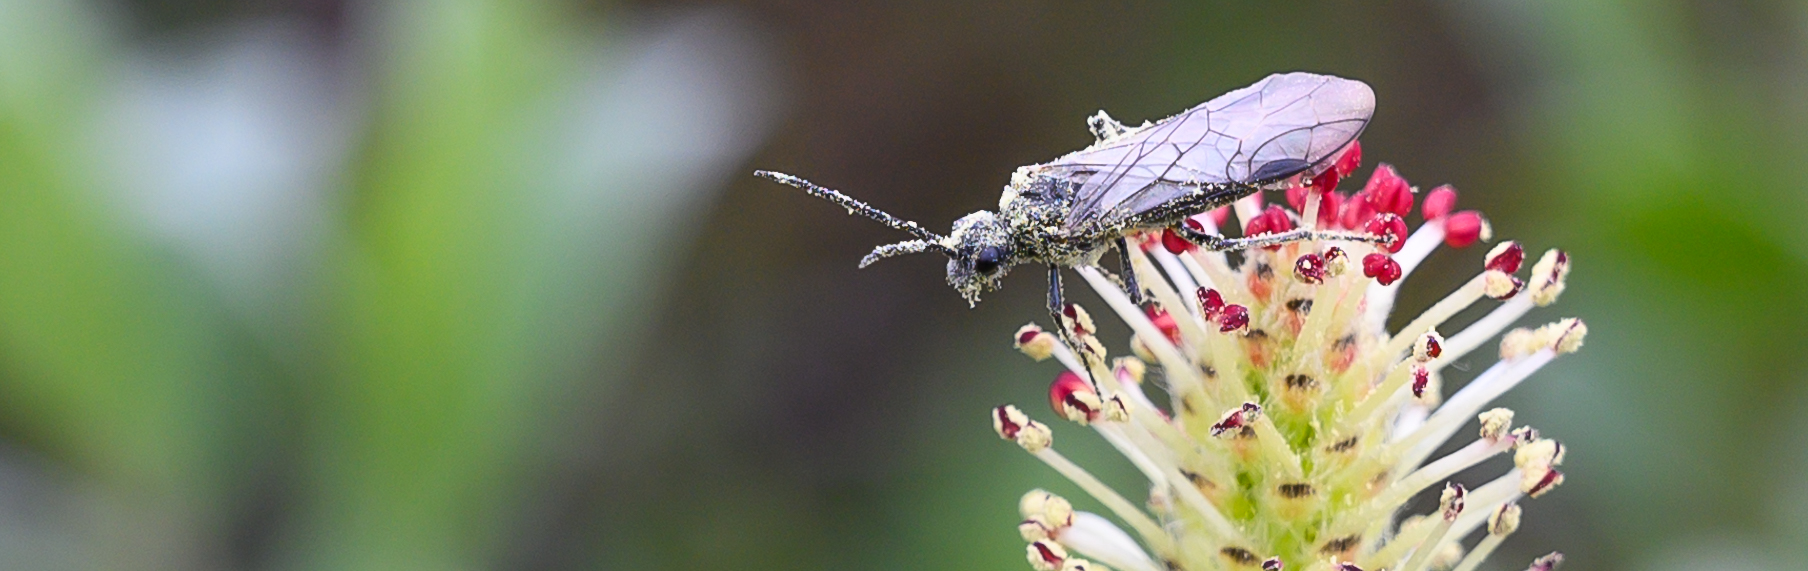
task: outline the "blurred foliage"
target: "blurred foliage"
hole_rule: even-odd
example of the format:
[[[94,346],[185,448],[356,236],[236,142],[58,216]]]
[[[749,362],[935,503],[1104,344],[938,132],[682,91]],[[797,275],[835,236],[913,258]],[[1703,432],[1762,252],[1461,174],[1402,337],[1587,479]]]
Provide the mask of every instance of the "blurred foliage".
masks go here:
[[[1536,377],[1503,404],[1572,447],[1568,485],[1527,506],[1527,524],[1495,561],[1504,570],[1554,548],[1588,569],[1782,569],[1805,556],[1808,391],[1796,332],[1808,328],[1808,192],[1808,8],[1797,2],[1608,1],[1079,3],[738,1],[590,5],[496,0],[0,2],[0,568],[683,568],[1023,568],[1013,509],[1018,493],[1058,478],[988,433],[983,412],[998,402],[1039,403],[1050,369],[1011,353],[1007,333],[1042,314],[1040,276],[1022,274],[972,312],[942,285],[938,260],[905,258],[856,272],[852,263],[889,232],[741,174],[748,165],[798,172],[935,227],[990,203],[1012,169],[1086,144],[1083,118],[1102,106],[1124,121],[1160,117],[1275,70],[1308,69],[1360,78],[1376,86],[1380,107],[1363,149],[1424,187],[1452,182],[1502,237],[1571,251],[1577,263],[1566,299],[1534,319],[1579,315],[1591,323],[1589,347]],[[1421,307],[1469,276],[1473,252],[1437,252],[1401,303]],[[1140,485],[1090,434],[1056,427],[1071,454],[1128,490]],[[306,197],[249,204],[285,216],[237,218],[232,205],[268,186]],[[781,85],[793,113],[768,142],[766,129]]]

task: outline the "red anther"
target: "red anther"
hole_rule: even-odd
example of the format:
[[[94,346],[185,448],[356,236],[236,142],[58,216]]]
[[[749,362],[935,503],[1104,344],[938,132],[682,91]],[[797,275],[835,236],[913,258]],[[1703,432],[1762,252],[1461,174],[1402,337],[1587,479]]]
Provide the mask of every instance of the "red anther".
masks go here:
[[[1236,409],[1232,409],[1218,422],[1211,426],[1211,436],[1219,436],[1226,432],[1242,428],[1254,422],[1263,409],[1255,403],[1247,402]]]
[[[1498,252],[1494,253],[1485,263],[1485,269],[1496,270],[1511,274],[1520,269],[1525,257],[1523,247],[1516,242],[1505,242],[1501,247],[1497,247]]]
[[[1330,168],[1312,178],[1309,183],[1310,187],[1320,192],[1328,192],[1334,190],[1342,177],[1335,168]]]
[[[1333,246],[1326,249],[1323,256],[1327,276],[1337,276],[1348,270],[1349,260],[1349,256],[1347,252],[1337,246]]]
[[[1051,384],[1049,390],[1049,399],[1051,408],[1057,415],[1072,419],[1069,411],[1079,411],[1088,421],[1097,420],[1100,414],[1099,399],[1088,381],[1072,371],[1062,371]]]
[[[1202,315],[1208,322],[1217,320],[1226,306],[1218,290],[1201,287],[1195,293],[1201,308]]]
[[[1246,237],[1264,234],[1285,232],[1293,229],[1293,224],[1285,209],[1278,205],[1270,205],[1265,211],[1251,219],[1246,225],[1244,236]],[[1266,247],[1267,250],[1277,250],[1279,245]]]
[[[1251,218],[1246,225],[1244,236],[1253,236],[1261,234],[1284,232],[1293,229],[1292,220],[1288,217],[1285,209],[1278,205],[1270,205],[1265,211]]]
[[[1043,332],[1039,330],[1026,330],[1020,333],[1017,341],[1020,346],[1031,342]]]
[[[1395,171],[1391,165],[1383,163],[1378,166],[1365,185],[1363,191],[1379,212],[1390,212],[1403,217],[1410,211],[1413,203],[1413,196],[1409,183]]]
[[[1332,170],[1336,171],[1339,177],[1348,177],[1360,166],[1361,160],[1361,146],[1359,141],[1352,141],[1351,143],[1336,160],[1333,164]]]
[[[1328,264],[1347,257],[1347,252],[1341,248],[1336,246],[1332,246],[1325,249],[1324,257],[1327,263]]]
[[[1052,567],[1059,568],[1066,558],[1063,555],[1056,552],[1046,543],[1042,541],[1038,541],[1031,544],[1036,551],[1039,558]]]
[[[1174,317],[1166,311],[1151,305],[1144,310],[1153,324],[1158,328],[1169,341],[1177,345],[1180,343],[1180,330]]]
[[[1485,274],[1488,279],[1488,290],[1485,294],[1496,300],[1510,300],[1521,291],[1526,288],[1526,282],[1517,276],[1509,275],[1505,273],[1495,273],[1489,271]],[[1492,282],[1500,279],[1496,276],[1504,276],[1503,282]]]
[[[1526,496],[1537,497],[1563,481],[1564,477],[1560,471],[1553,469],[1547,469],[1543,477],[1526,492]]]
[[[1426,220],[1435,220],[1448,215],[1453,211],[1457,201],[1457,193],[1452,185],[1441,185],[1430,191],[1423,200],[1422,213]]]
[[[1446,234],[1445,241],[1448,246],[1455,248],[1464,248],[1484,238],[1487,231],[1487,224],[1478,211],[1468,210],[1454,213],[1448,216],[1445,222],[1445,228]]]
[[[1261,567],[1263,571],[1284,571],[1284,565],[1280,557],[1272,557],[1264,561],[1263,560]]]
[[[1180,254],[1196,248],[1196,245],[1185,239],[1171,229],[1164,229],[1161,234],[1160,241],[1163,247],[1172,254]],[[1193,223],[1189,218],[1186,223]]]
[[[1323,187],[1293,187],[1288,189],[1286,196],[1290,205],[1303,217],[1306,210],[1308,192],[1315,192],[1321,197],[1317,216],[1318,227],[1331,227],[1337,225],[1340,208],[1344,201],[1343,195],[1333,192],[1325,192]]]
[[[1220,325],[1220,332],[1231,332],[1247,327],[1250,318],[1248,309],[1241,305],[1232,304],[1224,306],[1218,321]]]
[[[1278,205],[1270,205],[1261,216],[1267,218],[1267,226],[1270,232],[1285,232],[1293,229],[1294,225],[1292,220],[1287,214],[1286,210]]]
[[[1340,210],[1346,199],[1343,194],[1335,192],[1327,192],[1322,195],[1317,217],[1318,226],[1322,228],[1335,227],[1338,223]]]
[[[1265,214],[1259,214],[1248,221],[1245,226],[1243,234],[1246,237],[1269,233],[1271,231],[1268,227],[1268,221]]]
[[[994,411],[994,415],[998,423],[1001,436],[1007,439],[1015,439],[1018,433],[1023,427],[1014,420],[1009,412],[1009,405],[995,407]]]
[[[1559,552],[1552,552],[1536,559],[1526,571],[1554,571],[1563,562],[1564,558],[1563,554]]]
[[[1423,366],[1414,365],[1412,372],[1413,378],[1411,390],[1415,398],[1422,398],[1429,383],[1429,371]]]
[[[1089,333],[1080,322],[1075,305],[1070,303],[1064,305],[1063,314],[1073,325],[1073,333],[1076,335],[1084,335]]]
[[[1383,212],[1378,214],[1364,225],[1364,232],[1377,236],[1387,236],[1392,238],[1383,247],[1390,253],[1396,253],[1403,247],[1407,238],[1408,230],[1406,223],[1400,216],[1390,212]]]
[[[1466,488],[1460,484],[1455,482],[1447,484],[1445,504],[1442,515],[1446,521],[1454,521],[1461,513],[1465,507]]]
[[[1301,255],[1296,261],[1294,272],[1296,278],[1303,282],[1315,284],[1322,283],[1326,275],[1326,267],[1324,258],[1317,254],[1309,254]]]
[[[1366,222],[1374,217],[1378,211],[1368,192],[1358,192],[1343,201],[1339,219],[1342,227],[1352,229],[1360,228]]]
[[[1365,256],[1363,260],[1363,267],[1364,275],[1376,279],[1382,286],[1391,285],[1402,277],[1402,269],[1398,263],[1389,256],[1381,253],[1373,253]]]
[[[1425,340],[1426,348],[1425,353],[1426,357],[1433,359],[1440,357],[1442,352],[1441,345],[1437,336],[1429,335]]]
[[[1196,218],[1201,215],[1194,215],[1196,216],[1184,219],[1182,223],[1187,229],[1197,232],[1206,232],[1206,227]],[[1210,212],[1205,215],[1210,217]]]
[[[1222,227],[1227,220],[1230,214],[1230,206],[1225,206],[1211,210],[1206,213],[1214,223],[1215,226]]]

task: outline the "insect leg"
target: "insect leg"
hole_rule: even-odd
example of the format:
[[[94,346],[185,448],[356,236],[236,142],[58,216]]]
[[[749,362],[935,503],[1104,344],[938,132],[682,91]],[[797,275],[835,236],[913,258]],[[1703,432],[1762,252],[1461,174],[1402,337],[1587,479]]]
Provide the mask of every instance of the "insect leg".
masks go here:
[[[1052,322],[1058,333],[1058,337],[1067,348],[1071,350],[1078,359],[1085,370],[1087,379],[1095,391],[1099,390],[1098,380],[1093,375],[1087,352],[1065,318],[1065,304],[1063,298],[1063,289],[1059,266],[1050,264],[1048,271],[1049,286],[1047,304]]]
[[[1391,240],[1388,236],[1354,233],[1310,231],[1305,229],[1298,229],[1282,232],[1232,239],[1188,228],[1184,225],[1179,225],[1173,229],[1188,240],[1209,250],[1217,251],[1238,250],[1279,245],[1295,241],[1310,240],[1330,240],[1375,243],[1385,243]]]
[[[1144,303],[1143,290],[1140,286],[1133,265],[1129,256],[1129,247],[1127,241],[1124,237],[1119,237],[1116,242],[1116,246],[1119,252],[1124,285],[1132,303],[1139,306]]]

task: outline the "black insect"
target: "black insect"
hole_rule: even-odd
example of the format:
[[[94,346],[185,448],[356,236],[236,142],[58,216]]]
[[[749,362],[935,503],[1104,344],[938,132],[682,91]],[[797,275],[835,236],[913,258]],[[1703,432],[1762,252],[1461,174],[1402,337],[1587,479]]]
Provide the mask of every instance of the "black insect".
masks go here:
[[[1184,220],[1263,190],[1283,188],[1321,174],[1362,133],[1374,111],[1372,88],[1359,81],[1306,73],[1276,74],[1161,121],[1128,129],[1101,112],[1088,121],[1097,139],[1094,145],[1047,163],[1019,168],[1003,191],[998,212],[978,211],[958,219],[947,237],[932,232],[913,222],[902,220],[845,195],[791,175],[756,170],[758,176],[789,185],[895,228],[916,235],[918,239],[877,247],[861,261],[860,268],[891,256],[932,251],[948,256],[947,281],[971,304],[977,303],[981,292],[1000,288],[1000,280],[1015,265],[1033,263],[1047,265],[1049,281],[1048,304],[1058,323],[1062,307],[1061,268],[1096,264],[1107,248],[1127,252],[1126,235],[1139,231],[1171,229],[1200,246],[1214,250],[1234,250],[1308,239],[1335,239],[1377,241],[1376,237],[1297,230],[1231,239],[1187,227]],[[1141,301],[1142,293],[1126,260],[1123,276],[1132,299]]]

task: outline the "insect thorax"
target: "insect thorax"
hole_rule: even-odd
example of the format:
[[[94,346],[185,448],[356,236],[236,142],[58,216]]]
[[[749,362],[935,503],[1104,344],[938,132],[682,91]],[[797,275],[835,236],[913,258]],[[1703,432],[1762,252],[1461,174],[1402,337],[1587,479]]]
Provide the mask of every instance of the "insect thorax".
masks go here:
[[[1108,243],[1100,237],[1076,235],[1066,229],[1067,217],[1072,208],[1076,184],[1064,178],[1037,174],[1027,167],[1015,172],[1011,185],[1005,188],[999,204],[1000,217],[1008,227],[1018,262],[1033,262],[1064,266],[1074,266],[1093,261]]]

